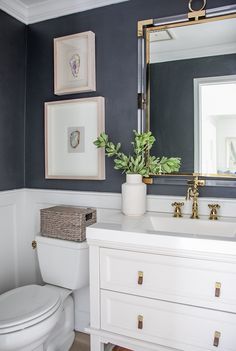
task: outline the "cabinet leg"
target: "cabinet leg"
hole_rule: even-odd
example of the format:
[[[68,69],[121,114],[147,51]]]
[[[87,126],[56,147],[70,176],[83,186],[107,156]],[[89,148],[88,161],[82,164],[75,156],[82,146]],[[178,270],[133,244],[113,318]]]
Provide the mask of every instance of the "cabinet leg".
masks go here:
[[[105,345],[101,342],[100,337],[94,335],[90,335],[90,351],[103,351],[105,350],[104,346]]]

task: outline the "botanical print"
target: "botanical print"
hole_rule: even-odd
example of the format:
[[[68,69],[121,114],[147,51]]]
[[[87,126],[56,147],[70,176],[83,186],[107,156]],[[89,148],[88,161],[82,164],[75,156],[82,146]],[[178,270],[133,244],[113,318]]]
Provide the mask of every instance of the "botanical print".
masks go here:
[[[80,64],[81,58],[80,60],[80,55],[77,53],[72,55],[69,61],[69,65],[71,70],[71,73],[74,78],[79,78]]]
[[[84,127],[69,127],[67,130],[67,137],[68,153],[81,153],[85,152],[85,146],[84,131]]]

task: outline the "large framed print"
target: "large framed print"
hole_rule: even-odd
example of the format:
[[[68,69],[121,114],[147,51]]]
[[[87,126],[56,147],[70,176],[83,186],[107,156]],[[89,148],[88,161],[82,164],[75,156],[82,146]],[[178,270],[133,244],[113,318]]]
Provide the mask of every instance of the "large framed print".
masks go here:
[[[54,39],[54,93],[57,95],[70,94],[83,92],[96,91],[96,80],[95,57],[95,34],[91,31],[75,34]]]
[[[105,153],[103,149],[97,149],[93,142],[104,129],[105,113],[105,99],[101,97],[86,98],[51,102],[45,102],[45,177],[48,179],[76,179],[105,180]]]

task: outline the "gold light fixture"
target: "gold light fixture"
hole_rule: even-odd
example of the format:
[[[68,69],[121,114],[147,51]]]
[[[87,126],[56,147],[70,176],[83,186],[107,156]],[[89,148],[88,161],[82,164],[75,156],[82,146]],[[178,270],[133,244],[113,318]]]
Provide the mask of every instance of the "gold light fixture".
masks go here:
[[[199,20],[200,18],[204,18],[206,16],[206,12],[205,7],[206,9],[207,0],[202,0],[202,5],[198,10],[194,10],[193,7],[193,0],[189,0],[189,5],[188,5],[190,12],[189,11],[188,16],[189,20]]]

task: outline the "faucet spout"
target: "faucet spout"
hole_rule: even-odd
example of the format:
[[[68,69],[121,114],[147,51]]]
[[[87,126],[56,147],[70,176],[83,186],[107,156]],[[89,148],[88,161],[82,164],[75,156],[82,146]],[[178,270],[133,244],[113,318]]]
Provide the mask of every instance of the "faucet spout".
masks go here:
[[[203,180],[199,180],[197,176],[195,176],[192,181],[190,181],[187,183],[191,186],[189,186],[187,191],[186,200],[190,200],[191,199],[193,200],[192,207],[192,213],[191,218],[194,219],[199,219],[198,201],[199,193],[198,188],[199,186],[203,186],[205,185],[205,181]]]

